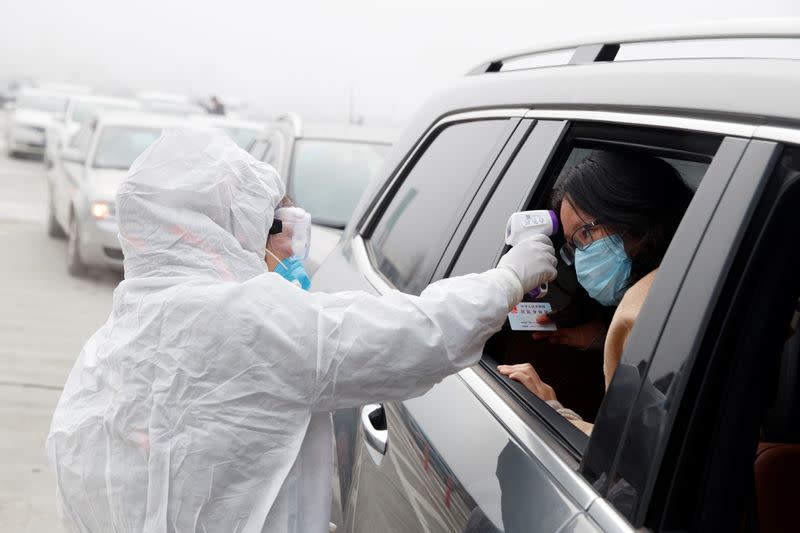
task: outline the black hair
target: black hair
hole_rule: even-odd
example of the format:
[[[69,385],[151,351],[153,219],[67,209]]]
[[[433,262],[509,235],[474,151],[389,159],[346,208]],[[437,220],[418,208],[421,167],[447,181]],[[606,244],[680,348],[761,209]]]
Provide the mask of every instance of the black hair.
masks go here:
[[[553,195],[553,206],[558,211],[563,201],[567,201],[582,211],[596,218],[599,223],[622,235],[624,241],[635,243],[635,251],[631,255],[631,285],[659,266],[669,244],[693,196],[692,190],[685,184],[677,170],[663,159],[640,152],[616,149],[607,151],[597,151],[565,172],[558,180]]]

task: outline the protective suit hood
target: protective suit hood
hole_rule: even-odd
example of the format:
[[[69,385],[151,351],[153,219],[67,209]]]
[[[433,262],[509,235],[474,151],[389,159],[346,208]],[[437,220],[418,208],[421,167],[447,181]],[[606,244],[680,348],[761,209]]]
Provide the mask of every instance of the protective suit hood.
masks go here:
[[[162,136],[137,159],[117,192],[117,209],[119,220],[119,235],[124,255],[126,279],[167,276],[199,276],[231,281],[243,281],[265,272],[264,251],[268,229],[272,223],[274,211],[284,194],[284,186],[273,168],[256,160],[242,150],[222,131],[167,129]]]

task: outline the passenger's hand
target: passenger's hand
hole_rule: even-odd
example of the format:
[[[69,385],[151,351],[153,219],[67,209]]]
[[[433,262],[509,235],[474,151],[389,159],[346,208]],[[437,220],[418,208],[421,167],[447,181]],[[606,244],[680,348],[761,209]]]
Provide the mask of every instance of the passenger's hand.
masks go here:
[[[536,332],[532,334],[533,340],[544,340],[552,344],[561,344],[585,350],[589,348],[595,341],[601,338],[605,331],[604,323],[598,319],[590,322],[573,327],[560,328],[556,331]],[[553,321],[546,315],[540,315],[537,319],[538,324],[548,324]]]
[[[498,268],[506,268],[515,274],[522,285],[524,293],[529,292],[546,282],[552,281],[557,275],[556,269],[557,261],[551,241],[546,235],[536,235],[522,241],[508,251],[499,261]]]
[[[501,374],[519,382],[539,398],[544,401],[556,400],[556,396],[553,388],[547,384],[543,382],[531,364],[525,363],[526,364],[508,365],[499,365],[498,370]]]

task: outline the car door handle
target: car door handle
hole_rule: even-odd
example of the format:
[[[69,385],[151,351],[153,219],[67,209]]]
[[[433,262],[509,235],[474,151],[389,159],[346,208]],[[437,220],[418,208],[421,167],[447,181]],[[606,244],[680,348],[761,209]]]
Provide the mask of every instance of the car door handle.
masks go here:
[[[361,417],[361,422],[367,444],[383,456],[386,452],[388,437],[388,431],[384,407],[380,404],[368,404],[362,408]]]

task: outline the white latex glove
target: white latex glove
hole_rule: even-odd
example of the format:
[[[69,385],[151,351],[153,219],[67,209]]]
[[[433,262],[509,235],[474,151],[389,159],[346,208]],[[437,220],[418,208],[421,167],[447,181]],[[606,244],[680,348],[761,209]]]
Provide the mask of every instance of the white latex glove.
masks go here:
[[[536,235],[522,241],[508,251],[500,260],[497,266],[511,271],[517,276],[523,288],[523,293],[528,293],[543,283],[551,281],[556,278],[557,273],[556,269],[557,261],[554,248],[550,239],[544,235]]]

